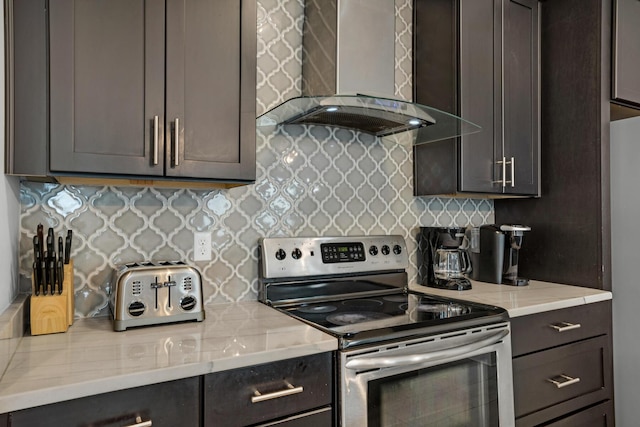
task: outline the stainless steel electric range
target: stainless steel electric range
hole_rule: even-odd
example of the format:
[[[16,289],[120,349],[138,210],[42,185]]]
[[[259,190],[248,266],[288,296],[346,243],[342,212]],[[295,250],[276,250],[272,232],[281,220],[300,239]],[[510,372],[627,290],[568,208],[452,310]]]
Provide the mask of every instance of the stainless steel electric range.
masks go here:
[[[514,424],[510,332],[507,312],[501,308],[434,296],[409,290],[407,271],[409,260],[403,236],[386,235],[382,236],[280,238],[264,238],[259,241],[259,301],[335,336],[339,343],[336,365],[339,410],[337,423],[346,426],[472,425],[481,426],[508,426]]]

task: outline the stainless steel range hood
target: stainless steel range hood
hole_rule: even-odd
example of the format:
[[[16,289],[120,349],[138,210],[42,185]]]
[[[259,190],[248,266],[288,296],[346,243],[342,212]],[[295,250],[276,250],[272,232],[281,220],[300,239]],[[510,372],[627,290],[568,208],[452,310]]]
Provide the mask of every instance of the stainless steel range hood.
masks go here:
[[[303,40],[302,77],[302,95],[287,101],[257,118],[257,126],[318,125],[339,127],[368,133],[382,138],[404,132],[410,132],[414,146],[479,131],[481,127],[458,117],[427,106],[395,99],[395,73],[396,21],[394,0],[306,0]]]

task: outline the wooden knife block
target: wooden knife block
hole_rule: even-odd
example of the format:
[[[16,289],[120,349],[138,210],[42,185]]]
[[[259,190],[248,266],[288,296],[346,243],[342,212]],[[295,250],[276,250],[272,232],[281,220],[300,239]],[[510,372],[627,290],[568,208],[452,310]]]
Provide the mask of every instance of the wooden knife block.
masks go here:
[[[64,271],[63,290],[61,294],[47,295],[41,294],[37,296],[32,293],[30,301],[30,312],[31,334],[38,335],[65,332],[73,323],[75,307],[74,298],[74,277],[73,260],[71,259],[68,264],[64,264]],[[36,279],[32,277],[32,283]]]

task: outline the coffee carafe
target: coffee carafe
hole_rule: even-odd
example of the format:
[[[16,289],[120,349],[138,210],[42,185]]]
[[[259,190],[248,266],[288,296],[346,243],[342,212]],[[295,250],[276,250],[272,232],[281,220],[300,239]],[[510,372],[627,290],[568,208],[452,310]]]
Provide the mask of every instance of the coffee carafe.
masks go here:
[[[419,282],[424,285],[443,289],[458,290],[464,290],[471,289],[471,283],[465,276],[470,272],[471,264],[467,251],[461,248],[465,234],[465,228],[459,227],[422,227],[418,239],[419,253],[421,257],[419,261]]]

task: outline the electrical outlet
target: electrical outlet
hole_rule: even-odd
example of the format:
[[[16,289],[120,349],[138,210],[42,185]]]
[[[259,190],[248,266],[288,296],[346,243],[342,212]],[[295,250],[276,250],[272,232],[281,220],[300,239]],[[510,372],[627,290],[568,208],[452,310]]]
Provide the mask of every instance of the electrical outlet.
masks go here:
[[[206,261],[211,260],[211,234],[208,232],[194,232],[194,261]]]

